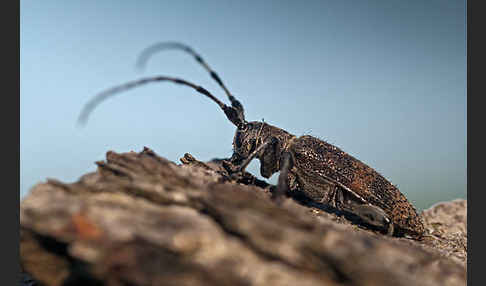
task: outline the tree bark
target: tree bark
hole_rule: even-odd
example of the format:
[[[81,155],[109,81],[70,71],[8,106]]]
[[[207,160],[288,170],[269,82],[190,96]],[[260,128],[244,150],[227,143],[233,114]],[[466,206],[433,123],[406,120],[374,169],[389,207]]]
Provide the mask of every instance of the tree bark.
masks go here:
[[[247,174],[235,181],[227,175],[219,160],[203,163],[186,154],[180,166],[163,158],[146,147],[142,152],[117,153],[108,151],[105,161],[97,162],[98,171],[82,176],[76,183],[63,183],[53,179],[35,186],[20,206],[21,239],[20,250],[22,269],[42,285],[323,285],[466,285],[467,234],[466,225],[466,201],[460,200],[439,205],[422,213],[428,233],[422,241],[387,236],[360,226],[340,215],[317,208],[297,199],[287,198],[280,207],[269,200],[272,186]]]

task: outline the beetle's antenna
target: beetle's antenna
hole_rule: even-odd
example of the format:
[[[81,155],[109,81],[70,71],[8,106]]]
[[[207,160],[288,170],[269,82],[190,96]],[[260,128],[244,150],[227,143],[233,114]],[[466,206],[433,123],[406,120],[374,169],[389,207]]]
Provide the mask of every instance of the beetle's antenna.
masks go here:
[[[140,69],[144,68],[149,58],[154,54],[160,51],[164,50],[173,49],[185,51],[193,56],[197,62],[201,64],[206,71],[210,73],[211,77],[216,81],[225,92],[232,105],[236,110],[240,111],[244,119],[244,109],[241,103],[231,94],[218,75],[203,59],[201,56],[190,47],[184,44],[177,42],[161,42],[152,45],[142,51],[139,56],[137,60],[136,66]]]
[[[230,107],[224,104],[203,87],[197,85],[182,79],[164,76],[144,78],[113,87],[100,93],[90,100],[84,107],[78,119],[78,123],[82,125],[86,123],[89,116],[96,106],[97,106],[103,101],[119,93],[145,84],[154,82],[167,81],[188,86],[193,88],[198,92],[205,95],[215,102],[224,112],[229,120],[240,129],[244,129],[246,126],[246,121],[239,116],[239,112],[233,107]]]

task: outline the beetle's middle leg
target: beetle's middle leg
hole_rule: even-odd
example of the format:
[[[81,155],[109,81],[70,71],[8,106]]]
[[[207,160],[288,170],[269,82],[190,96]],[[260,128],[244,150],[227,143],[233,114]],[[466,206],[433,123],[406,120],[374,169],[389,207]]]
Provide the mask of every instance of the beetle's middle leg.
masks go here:
[[[289,188],[289,171],[291,168],[291,154],[288,152],[284,152],[281,159],[280,166],[280,173],[278,178],[278,182],[276,190],[272,193],[272,198],[277,204],[281,204],[283,198],[287,192]]]

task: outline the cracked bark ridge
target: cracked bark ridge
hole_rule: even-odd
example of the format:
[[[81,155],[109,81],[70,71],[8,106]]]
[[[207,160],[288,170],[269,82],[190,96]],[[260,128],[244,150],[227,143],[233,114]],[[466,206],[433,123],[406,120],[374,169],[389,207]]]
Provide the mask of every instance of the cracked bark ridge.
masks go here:
[[[270,201],[271,186],[246,173],[235,181],[230,180],[219,159],[204,163],[187,154],[181,160],[184,164],[178,165],[159,156],[146,147],[142,152],[117,153],[108,151],[105,161],[97,162],[98,170],[83,176],[75,183],[65,183],[51,179],[35,186],[20,206],[21,239],[20,250],[22,269],[42,285],[338,285],[466,285],[466,254],[467,234],[465,224],[465,202],[457,201],[427,210],[424,214],[428,236],[422,241],[388,237],[354,224],[343,217],[302,203],[294,199],[286,199],[280,208]],[[451,215],[450,209],[461,215]]]

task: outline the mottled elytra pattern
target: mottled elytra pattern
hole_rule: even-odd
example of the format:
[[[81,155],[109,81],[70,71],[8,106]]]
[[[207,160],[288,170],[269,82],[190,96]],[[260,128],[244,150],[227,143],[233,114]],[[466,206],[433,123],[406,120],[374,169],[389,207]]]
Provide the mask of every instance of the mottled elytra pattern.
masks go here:
[[[295,158],[293,171],[297,173],[297,179],[299,183],[304,183],[320,177],[330,178],[347,186],[367,202],[384,210],[398,230],[404,232],[417,235],[423,234],[424,230],[422,221],[415,209],[398,189],[372,168],[355,158],[335,146],[311,136],[302,136],[295,140],[291,147],[290,147]]]
[[[170,82],[189,87],[215,102],[224,113],[229,121],[237,127],[233,142],[233,154],[229,160],[222,160],[222,165],[232,176],[241,177],[249,163],[254,159],[260,160],[260,174],[267,179],[273,174],[280,171],[277,188],[273,193],[273,199],[279,204],[287,191],[298,190],[312,200],[318,203],[327,204],[337,209],[353,213],[370,225],[377,226],[388,233],[397,235],[408,234],[419,239],[425,231],[422,222],[415,209],[399,191],[399,190],[373,169],[334,146],[311,136],[297,137],[282,129],[262,122],[246,122],[243,105],[234,97],[214,70],[191,48],[184,44],[172,42],[164,42],[152,46],[142,52],[138,62],[139,66],[143,67],[150,56],[159,50],[170,49],[181,50],[193,56],[198,63],[202,66],[224,91],[232,106],[226,105],[203,87],[183,79],[167,76],[154,76],[125,83],[103,91],[86,104],[79,118],[79,122],[85,123],[96,106],[106,99],[121,92],[150,83],[159,82]]]

